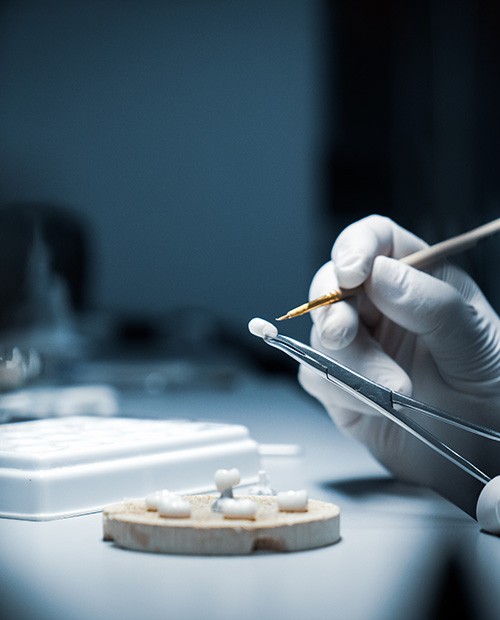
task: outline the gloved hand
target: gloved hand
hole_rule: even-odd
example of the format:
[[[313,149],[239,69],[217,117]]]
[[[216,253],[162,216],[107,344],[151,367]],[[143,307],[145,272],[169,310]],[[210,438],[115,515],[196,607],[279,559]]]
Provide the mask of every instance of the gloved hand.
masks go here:
[[[317,272],[310,289],[310,297],[314,298],[339,287],[351,288],[364,283],[364,293],[347,301],[317,309],[311,313],[313,321],[311,344],[351,368],[388,387],[438,407],[452,414],[496,429],[500,429],[500,320],[472,279],[461,270],[444,261],[425,273],[395,260],[425,247],[425,243],[387,218],[373,215],[352,224],[339,235],[332,249],[332,259]],[[431,487],[475,517],[476,502],[483,485],[383,416],[305,367],[300,367],[299,378],[301,385],[322,403],[339,428],[364,443],[378,460],[399,478]],[[418,421],[492,477],[500,473],[500,444],[420,416]]]

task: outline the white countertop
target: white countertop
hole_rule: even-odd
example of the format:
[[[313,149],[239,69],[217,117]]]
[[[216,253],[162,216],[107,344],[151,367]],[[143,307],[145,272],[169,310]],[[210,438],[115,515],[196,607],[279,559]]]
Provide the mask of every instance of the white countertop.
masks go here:
[[[293,443],[303,447],[299,456],[266,456],[262,462],[276,490],[306,488],[311,498],[334,502],[341,507],[341,541],[323,549],[288,554],[262,553],[241,557],[198,557],[174,556],[128,551],[102,540],[101,514],[42,522],[0,519],[0,618],[17,615],[18,620],[90,619],[123,620],[158,618],[219,620],[280,618],[297,619],[326,617],[353,620],[427,619],[434,608],[449,560],[456,562],[466,583],[477,618],[500,618],[500,539],[480,532],[476,522],[434,493],[393,481],[364,448],[340,434],[318,404],[288,382],[277,379],[248,379],[227,390],[180,391],[156,396],[136,394],[122,397],[122,415],[186,418],[246,424],[255,440],[264,443]]]

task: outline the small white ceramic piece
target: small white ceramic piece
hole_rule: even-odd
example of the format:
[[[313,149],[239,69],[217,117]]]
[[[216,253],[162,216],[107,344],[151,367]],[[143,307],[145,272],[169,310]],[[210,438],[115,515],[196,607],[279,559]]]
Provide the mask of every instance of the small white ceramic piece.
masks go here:
[[[222,505],[222,512],[224,517],[230,519],[249,519],[253,520],[256,518],[257,508],[257,503],[250,499],[226,499]]]
[[[308,495],[306,490],[292,490],[286,491],[278,492],[276,496],[279,510],[283,512],[304,512],[308,510]]]
[[[278,335],[278,331],[276,327],[271,323],[261,318],[252,318],[248,324],[248,328],[251,333],[256,336],[261,338],[268,337],[275,337]]]
[[[496,476],[487,483],[481,492],[477,504],[476,513],[478,522],[482,529],[490,533],[500,535],[500,476]]]
[[[159,500],[157,509],[160,516],[168,518],[189,518],[191,515],[191,505],[189,501],[178,495],[171,493],[165,495]]]
[[[230,469],[218,469],[215,473],[215,484],[217,489],[221,492],[225,491],[232,488],[240,483],[241,478],[239,470],[235,468]]]
[[[145,497],[145,501],[147,509],[155,512],[158,508],[158,502],[164,497],[171,495],[171,492],[165,489],[150,493]]]

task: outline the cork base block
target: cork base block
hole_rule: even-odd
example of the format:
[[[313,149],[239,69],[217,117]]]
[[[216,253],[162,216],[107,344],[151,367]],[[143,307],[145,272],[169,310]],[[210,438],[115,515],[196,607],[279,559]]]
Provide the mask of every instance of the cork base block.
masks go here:
[[[333,504],[309,499],[307,512],[279,512],[275,497],[259,496],[244,496],[258,503],[256,519],[227,519],[222,514],[212,512],[211,507],[217,496],[213,495],[184,496],[192,505],[191,518],[163,518],[155,511],[148,511],[144,500],[131,500],[105,507],[103,514],[103,536],[105,541],[112,541],[122,548],[162,553],[196,555],[241,555],[261,551],[290,552],[311,549],[330,545],[340,540],[340,508]]]

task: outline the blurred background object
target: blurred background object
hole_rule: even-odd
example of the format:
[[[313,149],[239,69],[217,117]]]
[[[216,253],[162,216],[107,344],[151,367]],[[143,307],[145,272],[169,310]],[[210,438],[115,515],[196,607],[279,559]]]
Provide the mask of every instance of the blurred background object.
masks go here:
[[[46,204],[20,203],[0,207],[0,245],[4,258],[0,263],[0,324],[4,343],[30,345],[47,351],[59,348],[62,356],[73,356],[79,345],[73,316],[87,309],[87,283],[90,253],[88,232],[81,217],[64,208]]]
[[[332,241],[345,225],[372,212],[387,214],[433,243],[500,215],[499,137],[499,11],[495,2],[427,0],[419,3],[315,0],[130,0],[121,3],[93,0],[11,0],[0,6],[0,206],[0,238],[5,259],[0,264],[0,342],[17,341],[21,331],[26,341],[57,358],[75,353],[80,362],[105,359],[115,379],[127,383],[133,375],[153,389],[205,380],[225,385],[245,367],[296,374],[293,366],[285,366],[253,344],[245,325],[253,315],[271,319],[305,299],[312,274],[328,257]],[[496,273],[500,258],[497,238],[461,258],[498,310],[500,304]],[[304,340],[309,336],[308,318],[288,323],[286,333]],[[106,376],[102,366],[79,366],[80,376]],[[148,368],[131,364],[146,352]]]

